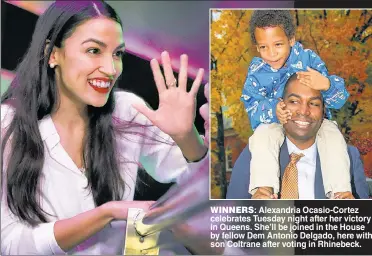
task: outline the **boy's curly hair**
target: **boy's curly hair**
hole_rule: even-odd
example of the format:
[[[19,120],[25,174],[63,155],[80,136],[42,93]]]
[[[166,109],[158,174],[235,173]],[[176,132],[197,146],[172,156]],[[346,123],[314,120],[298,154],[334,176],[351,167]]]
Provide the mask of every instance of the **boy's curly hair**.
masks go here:
[[[252,43],[257,44],[254,33],[256,28],[261,28],[279,26],[285,31],[286,36],[290,39],[295,35],[295,28],[292,16],[289,10],[255,10],[251,16],[250,25],[250,31]]]

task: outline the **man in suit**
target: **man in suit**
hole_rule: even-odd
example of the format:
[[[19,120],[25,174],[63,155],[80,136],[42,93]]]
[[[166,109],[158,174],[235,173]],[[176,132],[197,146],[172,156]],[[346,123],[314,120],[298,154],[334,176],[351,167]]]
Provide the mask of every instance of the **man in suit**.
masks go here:
[[[285,131],[286,139],[280,150],[279,160],[281,173],[280,178],[281,181],[286,167],[290,161],[290,154],[293,152],[302,152],[304,155],[296,164],[298,172],[298,199],[326,199],[323,183],[319,157],[316,145],[316,135],[322,123],[324,116],[324,102],[320,91],[301,84],[294,74],[288,81],[284,90],[283,98],[287,108],[291,110],[293,118],[283,125]],[[251,195],[248,192],[251,154],[247,145],[235,163],[227,192],[226,199],[250,199]],[[348,145],[348,152],[350,160],[350,169],[352,192],[336,193],[335,198],[343,199],[364,198],[368,198],[368,187],[362,163],[359,152],[355,147]],[[278,198],[278,195],[271,194],[270,190],[264,187],[260,187],[252,197],[252,199],[269,199]],[[300,121],[311,123],[304,126]]]

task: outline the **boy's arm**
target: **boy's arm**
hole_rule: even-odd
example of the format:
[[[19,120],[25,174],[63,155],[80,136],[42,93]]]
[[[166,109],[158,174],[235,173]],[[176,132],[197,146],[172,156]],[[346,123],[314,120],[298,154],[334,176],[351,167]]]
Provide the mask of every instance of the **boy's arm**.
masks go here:
[[[326,108],[340,109],[345,103],[350,95],[346,89],[344,79],[338,76],[334,75],[329,75],[326,65],[323,61],[314,51],[310,50],[305,50],[308,51],[310,62],[310,67],[316,70],[329,79],[330,83],[330,86],[328,90],[322,92]]]
[[[277,98],[269,97],[267,91],[265,87],[260,85],[256,78],[248,73],[244,86],[242,93],[241,100],[243,101],[245,109],[248,114],[251,126],[254,131],[261,123],[269,123],[278,122],[276,114],[276,106],[279,101]]]

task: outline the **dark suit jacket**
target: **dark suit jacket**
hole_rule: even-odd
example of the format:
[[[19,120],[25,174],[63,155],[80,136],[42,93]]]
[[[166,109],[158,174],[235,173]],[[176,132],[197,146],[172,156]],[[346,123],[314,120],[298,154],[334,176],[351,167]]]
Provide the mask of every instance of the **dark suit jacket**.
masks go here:
[[[228,187],[226,199],[250,199],[251,195],[248,191],[250,176],[250,165],[251,155],[248,144],[236,161],[233,168],[229,186]],[[369,198],[369,191],[364,172],[363,164],[360,157],[359,151],[353,146],[348,145],[348,150],[350,161],[351,171],[350,169],[352,188],[352,193],[356,199],[365,198]],[[315,199],[326,199],[320,166],[320,162],[318,152],[317,154],[315,180],[314,187],[315,185]],[[284,171],[289,162],[289,155],[286,141],[281,147],[279,159],[280,164],[281,176],[282,177]]]

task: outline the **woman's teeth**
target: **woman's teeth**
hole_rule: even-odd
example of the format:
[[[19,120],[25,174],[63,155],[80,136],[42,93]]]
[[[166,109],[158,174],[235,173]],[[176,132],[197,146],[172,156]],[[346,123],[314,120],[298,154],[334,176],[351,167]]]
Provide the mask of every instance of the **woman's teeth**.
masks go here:
[[[97,87],[102,88],[106,88],[110,87],[111,83],[110,82],[106,82],[97,80],[88,80],[89,83]]]

